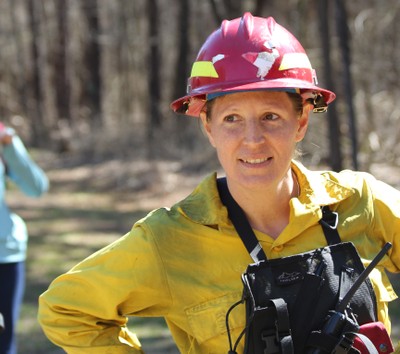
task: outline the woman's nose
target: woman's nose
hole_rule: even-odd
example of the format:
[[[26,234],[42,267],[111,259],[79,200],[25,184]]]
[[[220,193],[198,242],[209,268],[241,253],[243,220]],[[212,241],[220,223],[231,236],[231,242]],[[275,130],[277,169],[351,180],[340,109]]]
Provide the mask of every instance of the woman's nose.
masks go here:
[[[259,144],[264,142],[265,140],[264,132],[261,125],[257,122],[253,121],[248,121],[245,127],[245,142],[249,144]]]

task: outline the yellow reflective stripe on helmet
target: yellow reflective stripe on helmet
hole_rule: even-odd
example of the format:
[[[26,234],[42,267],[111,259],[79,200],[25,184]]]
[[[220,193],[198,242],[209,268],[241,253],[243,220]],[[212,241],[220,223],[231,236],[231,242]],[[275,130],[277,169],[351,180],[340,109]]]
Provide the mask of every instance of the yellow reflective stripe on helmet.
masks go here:
[[[279,69],[280,70],[286,70],[294,68],[307,68],[311,69],[312,67],[310,62],[306,54],[304,53],[288,53],[283,56]]]
[[[208,77],[219,78],[218,74],[215,69],[213,63],[210,61],[198,61],[194,63],[193,64],[190,77]]]

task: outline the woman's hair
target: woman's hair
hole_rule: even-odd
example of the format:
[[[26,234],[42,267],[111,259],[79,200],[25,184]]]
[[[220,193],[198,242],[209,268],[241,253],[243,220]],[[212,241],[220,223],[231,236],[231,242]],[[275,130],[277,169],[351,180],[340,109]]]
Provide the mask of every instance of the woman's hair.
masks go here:
[[[286,92],[289,98],[292,102],[294,110],[300,115],[303,113],[303,99],[300,94],[291,92]],[[215,99],[207,100],[205,105],[204,110],[207,116],[207,120],[211,120],[211,113],[213,105],[216,99],[217,98],[213,98]]]
[[[303,103],[303,99],[301,95],[297,93],[287,92],[287,94],[291,100],[294,108],[296,112],[300,115],[303,113],[303,107],[304,109]]]

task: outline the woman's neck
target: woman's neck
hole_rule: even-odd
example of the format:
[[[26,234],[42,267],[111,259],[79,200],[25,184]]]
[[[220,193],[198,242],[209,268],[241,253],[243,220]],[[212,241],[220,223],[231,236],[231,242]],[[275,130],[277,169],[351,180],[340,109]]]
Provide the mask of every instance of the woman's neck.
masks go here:
[[[273,186],[266,188],[254,190],[243,189],[238,186],[229,186],[232,196],[240,206],[247,217],[250,224],[254,229],[262,232],[275,239],[278,237],[289,222],[290,212],[290,207],[289,202],[291,198],[298,197],[300,190],[295,174],[289,170],[288,175],[281,182],[278,186]]]

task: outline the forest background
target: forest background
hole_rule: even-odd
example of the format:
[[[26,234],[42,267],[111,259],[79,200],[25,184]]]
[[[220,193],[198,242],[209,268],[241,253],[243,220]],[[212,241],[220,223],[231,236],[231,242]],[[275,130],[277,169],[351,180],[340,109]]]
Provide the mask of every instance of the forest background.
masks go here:
[[[304,163],[312,168],[355,169],[371,172],[395,187],[400,188],[400,99],[400,37],[400,2],[396,0],[286,0],[210,0],[206,1],[184,0],[5,0],[0,2],[0,119],[16,129],[50,178],[52,186],[48,195],[39,200],[27,200],[10,185],[9,204],[28,221],[31,237],[28,259],[27,292],[19,331],[21,353],[56,353],[57,349],[45,339],[35,320],[37,296],[45,290],[51,280],[81,259],[129,230],[133,222],[153,208],[171,204],[188,193],[203,176],[219,167],[214,152],[206,141],[197,120],[174,114],[168,107],[172,100],[185,94],[188,76],[199,47],[224,18],[236,18],[246,11],[262,16],[272,16],[301,40],[318,74],[319,84],[336,92],[338,97],[326,114],[314,114],[307,137],[301,146]],[[143,322],[133,321],[132,325],[140,324],[139,332],[150,353],[175,352],[162,320]],[[400,310],[397,301],[393,306],[395,340],[400,338]],[[398,277],[392,277],[395,287],[400,290]]]

